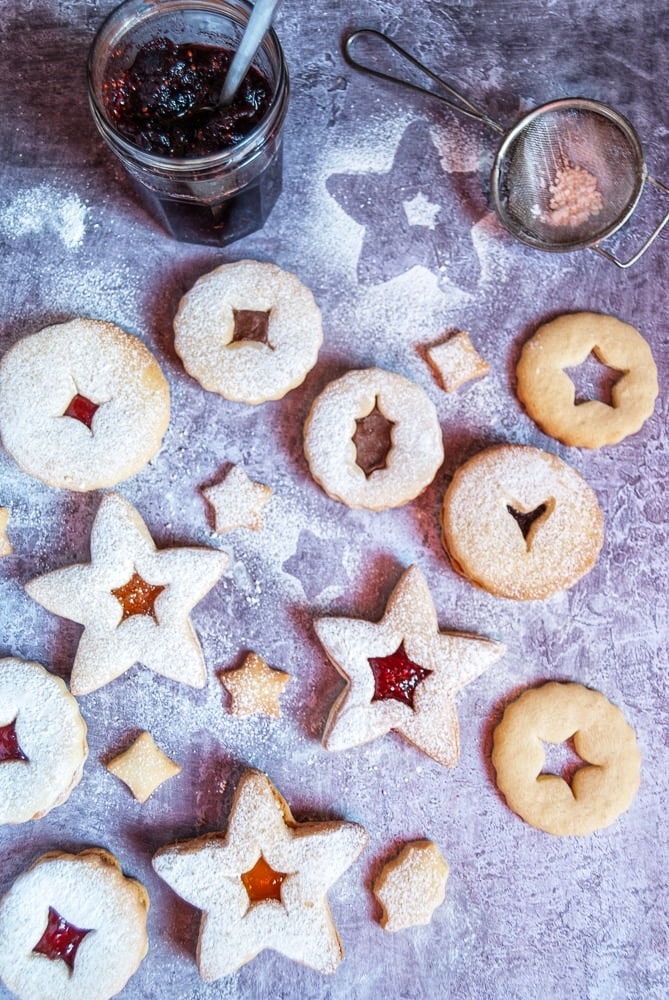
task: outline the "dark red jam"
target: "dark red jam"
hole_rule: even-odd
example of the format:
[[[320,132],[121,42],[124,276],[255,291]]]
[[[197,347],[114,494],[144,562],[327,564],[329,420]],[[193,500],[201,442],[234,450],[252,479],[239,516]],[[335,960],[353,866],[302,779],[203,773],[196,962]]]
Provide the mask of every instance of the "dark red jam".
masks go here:
[[[33,952],[44,955],[52,960],[63,960],[73,971],[77,951],[83,939],[90,931],[79,929],[63,918],[53,907],[49,907],[47,926],[40,940],[33,948]]]
[[[269,83],[256,67],[251,67],[232,101],[224,107],[216,107],[232,56],[231,51],[210,46],[178,44],[158,37],[140,47],[132,64],[124,69],[119,60],[111,62],[103,89],[104,108],[110,122],[121,135],[141,150],[164,157],[189,159],[217,153],[242,141],[264,119],[271,101],[272,91]]]
[[[18,761],[27,761],[28,759],[22,750],[19,744],[16,732],[16,719],[8,724],[0,727],[0,763]]]
[[[516,521],[525,539],[527,540],[530,530],[535,521],[539,519],[546,511],[547,507],[546,503],[542,503],[532,511],[528,512],[521,512],[507,504],[507,510]]]
[[[393,699],[401,702],[413,709],[414,694],[417,687],[431,672],[412,661],[406,653],[403,642],[394,653],[383,657],[375,657],[368,660],[374,676],[375,688],[373,701]]]
[[[86,397],[77,393],[72,399],[63,415],[77,420],[87,426],[89,430],[92,429],[92,423],[94,415],[100,405],[93,402]]]

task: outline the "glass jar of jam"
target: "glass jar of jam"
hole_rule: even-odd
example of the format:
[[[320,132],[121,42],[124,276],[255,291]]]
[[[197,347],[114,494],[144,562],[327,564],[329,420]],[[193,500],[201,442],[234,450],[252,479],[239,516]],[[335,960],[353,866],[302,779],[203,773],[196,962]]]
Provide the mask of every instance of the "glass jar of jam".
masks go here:
[[[93,117],[103,138],[121,161],[146,207],[173,237],[182,241],[222,246],[262,228],[282,189],[282,129],[288,105],[289,79],[282,50],[274,29],[268,31],[249,71],[232,101],[223,108],[217,103],[226,72],[253,9],[245,0],[124,0],[101,25],[92,44],[88,61],[88,94]]]

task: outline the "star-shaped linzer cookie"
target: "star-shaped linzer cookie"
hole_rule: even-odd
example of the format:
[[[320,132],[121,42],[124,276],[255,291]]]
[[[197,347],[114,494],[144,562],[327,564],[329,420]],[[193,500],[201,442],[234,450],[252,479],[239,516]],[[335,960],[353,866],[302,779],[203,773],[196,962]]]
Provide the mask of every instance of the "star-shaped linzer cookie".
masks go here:
[[[331,709],[323,739],[324,746],[332,751],[343,750],[366,743],[393,730],[401,734],[418,748],[444,766],[455,766],[459,756],[459,726],[455,698],[460,689],[483,673],[505,652],[504,644],[469,634],[439,631],[435,607],[426,581],[418,566],[412,565],[404,572],[390,597],[383,618],[377,623],[351,618],[325,617],[315,621],[315,630],[332,663],[348,682]]]
[[[214,515],[214,525],[216,533],[225,533],[241,527],[256,531],[262,529],[263,510],[272,493],[271,487],[252,481],[242,466],[234,465],[227,473],[222,481],[202,490],[204,496],[212,508]]]
[[[204,980],[214,980],[231,973],[265,949],[271,949],[322,973],[333,973],[344,954],[327,902],[327,890],[351,866],[366,844],[366,833],[358,824],[342,821],[296,823],[288,806],[266,775],[250,768],[242,776],[237,787],[226,833],[217,833],[163,847],[153,858],[153,868],[182,898],[203,911],[197,948],[198,971]]]
[[[158,550],[144,522],[135,508],[119,493],[109,493],[103,498],[93,525],[90,544],[92,562],[66,567],[36,578],[25,585],[29,595],[50,611],[84,625],[73,665],[70,686],[73,695],[84,695],[104,686],[138,663],[165,677],[196,687],[203,687],[206,682],[206,669],[202,651],[190,619],[190,612],[222,576],[228,561],[227,553],[207,548],[185,547]]]
[[[269,667],[262,657],[252,651],[245,658],[241,667],[223,672],[219,676],[221,683],[229,693],[231,698],[231,715],[244,716],[259,714],[276,718],[280,717],[280,697],[290,678],[288,673]]]

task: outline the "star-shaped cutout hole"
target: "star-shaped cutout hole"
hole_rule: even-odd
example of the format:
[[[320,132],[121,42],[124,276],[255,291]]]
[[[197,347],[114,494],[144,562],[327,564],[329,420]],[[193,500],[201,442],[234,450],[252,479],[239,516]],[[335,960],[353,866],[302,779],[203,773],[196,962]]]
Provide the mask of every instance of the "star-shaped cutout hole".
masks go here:
[[[327,589],[333,587],[342,590],[349,584],[348,576],[344,567],[344,561],[348,545],[342,539],[320,538],[306,529],[301,531],[298,537],[296,550],[283,564],[282,569],[300,582],[307,598],[312,601]]]
[[[595,400],[609,406],[613,406],[612,395],[613,389],[624,373],[603,363],[593,350],[581,364],[575,367],[564,369],[574,385],[574,404],[578,405]]]
[[[352,440],[356,450],[356,463],[363,471],[368,478],[376,470],[386,468],[388,455],[392,446],[392,430],[395,424],[386,418],[378,405],[378,400],[375,400],[374,408],[365,416],[356,420],[356,429],[353,435]]]
[[[412,661],[407,655],[402,642],[395,652],[387,656],[369,658],[369,662],[374,678],[374,692],[373,701],[379,701],[393,699],[401,702],[413,709],[414,705],[414,695],[417,687],[431,672]]]
[[[233,329],[232,342],[250,341],[264,344],[273,349],[268,337],[270,310],[266,311],[233,309]]]
[[[27,761],[28,759],[19,744],[18,737],[16,731],[16,718],[9,723],[4,725],[0,725],[0,763],[9,762]]]
[[[158,620],[155,608],[156,599],[166,588],[161,585],[153,585],[144,580],[135,570],[128,582],[120,587],[112,589],[112,594],[120,603],[122,610],[122,622],[135,615],[146,615],[150,617],[158,624]]]
[[[429,924],[434,912],[445,898],[445,888],[450,868],[436,845],[428,839],[407,843],[397,857],[387,862],[374,883],[373,892],[382,908],[381,924],[385,930],[393,932],[414,926]]]
[[[414,121],[406,129],[395,152],[393,164],[389,172],[332,174],[326,182],[327,190],[348,215],[365,229],[357,267],[358,279],[363,286],[386,282],[408,271],[416,265],[421,265],[464,291],[474,291],[479,283],[481,267],[472,236],[472,228],[488,212],[480,176],[476,173],[445,173],[438,151],[426,122]],[[430,192],[429,202],[424,192]]]
[[[183,898],[203,912],[197,949],[197,962],[201,978],[211,981],[230,974],[268,947],[321,973],[333,973],[344,954],[327,902],[327,891],[355,860],[366,844],[366,832],[358,825],[344,821],[296,823],[287,804],[265,774],[251,769],[243,774],[237,787],[226,831],[167,846],[158,851],[153,860],[154,870]],[[270,890],[264,898],[253,898],[242,880],[256,869],[259,882],[280,880],[277,899],[277,885],[264,887]],[[263,873],[263,864],[257,869],[261,857],[271,874]]]
[[[92,431],[93,419],[100,405],[94,402],[85,396],[77,392],[71,400],[62,416],[77,420]]]
[[[585,761],[580,757],[575,748],[573,737],[560,743],[543,742],[545,761],[540,773],[559,776],[570,785],[574,774],[582,767],[586,765]]]
[[[48,918],[47,925],[42,936],[32,951],[37,954],[43,955],[53,961],[62,960],[68,967],[71,973],[74,969],[77,951],[81,943],[90,930],[78,928],[69,922],[50,906],[48,912]]]
[[[241,465],[233,465],[222,481],[202,490],[203,494],[213,511],[215,532],[224,533],[240,528],[244,528],[256,531],[262,529],[264,508],[271,496],[271,487],[252,481]]]
[[[281,901],[281,887],[288,873],[274,871],[262,855],[249,871],[242,873],[240,877],[248,896],[250,906],[268,900]]]
[[[315,630],[332,663],[348,682],[331,709],[323,739],[326,748],[334,751],[364,744],[393,730],[401,734],[418,748],[445,766],[453,766],[459,757],[459,727],[455,699],[459,690],[489,668],[505,651],[503,644],[468,634],[439,631],[435,607],[427,583],[420,569],[414,565],[405,570],[391,595],[381,621],[377,623],[351,618],[324,617],[314,623]],[[383,666],[396,660],[402,666],[392,669],[399,677],[405,670],[408,681],[407,697],[376,698],[377,682],[372,664],[375,659]]]
[[[179,547],[158,550],[144,522],[134,507],[121,494],[109,493],[102,500],[91,533],[91,563],[66,567],[36,578],[26,584],[26,590],[36,601],[53,613],[84,625],[73,665],[70,686],[73,695],[87,694],[110,682],[138,662],[164,677],[201,688],[206,682],[206,670],[202,651],[190,619],[190,611],[209,591],[221,577],[228,562],[227,553],[207,548]],[[135,573],[154,587],[164,588],[157,597],[156,615],[140,613],[124,618],[124,608],[114,592],[125,588]]]
[[[12,554],[13,549],[6,532],[7,526],[9,519],[9,513],[8,508],[0,507],[0,557]]]
[[[280,716],[280,698],[290,678],[290,674],[269,667],[261,656],[251,651],[246,657],[241,667],[233,670],[228,670],[219,675],[219,679],[231,697],[231,715],[242,716],[260,714],[276,718]]]
[[[128,786],[136,800],[142,803],[163,783],[181,772],[181,767],[168,757],[156,744],[150,733],[142,732],[133,742],[130,747],[106,764],[107,770]]]

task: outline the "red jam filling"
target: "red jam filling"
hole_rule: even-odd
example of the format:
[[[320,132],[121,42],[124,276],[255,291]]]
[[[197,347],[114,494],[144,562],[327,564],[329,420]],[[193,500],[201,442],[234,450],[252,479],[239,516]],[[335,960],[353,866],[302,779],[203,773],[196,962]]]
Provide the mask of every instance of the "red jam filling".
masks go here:
[[[135,571],[129,581],[119,588],[112,589],[111,593],[120,602],[122,609],[122,622],[135,615],[143,615],[151,617],[157,623],[157,618],[154,605],[158,596],[165,588],[164,586],[149,584]]]
[[[40,940],[32,950],[36,953],[41,954],[52,960],[63,960],[73,971],[77,951],[83,939],[90,931],[79,929],[60,916],[53,907],[49,907],[47,926]]]
[[[18,742],[16,731],[16,719],[8,724],[0,727],[0,763],[18,761],[28,761],[27,757],[23,752]]]
[[[112,62],[103,89],[103,102],[109,121],[128,141],[144,151],[166,157],[189,158],[209,155],[238,144],[264,119],[271,101],[271,85],[254,66],[250,69],[231,102],[224,106],[216,107],[231,58],[231,51],[214,46],[178,44],[164,38],[156,38],[139,47],[131,66],[123,67],[124,51],[120,49],[117,63]]]
[[[397,650],[388,656],[378,657],[368,659],[374,677],[375,689],[372,701],[387,700],[398,700],[413,709],[414,694],[417,687],[431,672],[412,661],[407,655],[402,642]]]
[[[63,415],[77,420],[86,425],[90,431],[92,427],[92,423],[94,415],[99,408],[99,404],[96,404],[86,397],[77,393],[72,399]]]
[[[253,868],[241,875],[241,879],[251,904],[269,900],[281,901],[281,887],[287,873],[275,872],[261,854]]]
[[[392,430],[394,423],[386,418],[375,401],[374,408],[364,417],[356,420],[356,429],[352,438],[356,451],[356,463],[368,477],[375,471],[386,467],[388,455],[392,445]]]
[[[234,328],[232,342],[251,341],[262,343],[271,347],[268,340],[269,311],[239,310],[234,309]]]
[[[530,530],[535,521],[541,517],[547,511],[547,504],[543,503],[530,512],[522,512],[517,510],[510,505],[507,505],[507,510],[516,521],[522,533],[525,540],[527,540]]]

